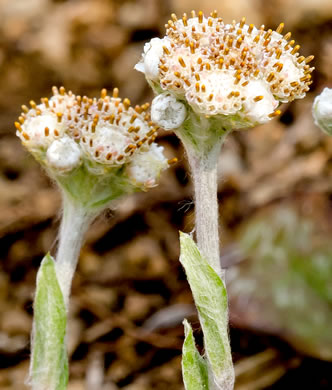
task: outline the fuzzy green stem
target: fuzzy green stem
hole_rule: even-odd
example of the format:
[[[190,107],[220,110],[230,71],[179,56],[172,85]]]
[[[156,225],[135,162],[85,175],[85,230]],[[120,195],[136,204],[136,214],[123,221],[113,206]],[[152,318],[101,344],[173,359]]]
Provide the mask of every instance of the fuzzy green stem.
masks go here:
[[[68,310],[69,297],[71,288],[72,280],[76,269],[80,251],[85,234],[91,222],[96,214],[71,200],[64,193],[63,198],[63,213],[59,235],[59,242],[58,251],[56,257],[56,270],[57,276],[67,310]]]

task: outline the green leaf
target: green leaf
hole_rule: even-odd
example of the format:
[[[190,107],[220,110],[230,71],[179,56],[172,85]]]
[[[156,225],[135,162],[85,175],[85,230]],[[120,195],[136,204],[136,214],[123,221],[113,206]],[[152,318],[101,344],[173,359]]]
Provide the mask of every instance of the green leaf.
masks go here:
[[[66,320],[67,316],[62,293],[56,276],[54,260],[48,253],[42,261],[37,276],[37,282],[36,293],[34,303],[34,317],[32,341],[32,355],[30,373],[32,385],[34,389],[43,390],[65,390],[68,382],[68,363],[65,340],[66,326]]]
[[[192,329],[190,325],[187,320],[184,320],[185,340],[183,345],[182,366],[182,370],[183,378],[186,390],[208,390],[208,374],[207,367],[206,363],[199,353],[196,348]]]
[[[181,248],[180,261],[185,269],[199,315],[200,321],[204,336],[204,344],[210,370],[213,376],[213,381],[217,383],[219,388],[228,389],[233,388],[234,375],[232,359],[228,333],[228,312],[227,295],[225,287],[220,277],[208,263],[206,259],[202,255],[191,237],[187,234],[180,232],[180,246]]]

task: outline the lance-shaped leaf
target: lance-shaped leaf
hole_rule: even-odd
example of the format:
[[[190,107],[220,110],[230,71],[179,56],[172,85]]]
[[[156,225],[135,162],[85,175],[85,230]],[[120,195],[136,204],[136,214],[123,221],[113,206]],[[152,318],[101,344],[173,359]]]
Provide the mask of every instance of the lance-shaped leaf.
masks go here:
[[[199,315],[200,321],[204,336],[204,343],[210,376],[209,381],[211,389],[215,388],[224,390],[233,388],[234,376],[233,366],[228,334],[228,314],[227,295],[225,287],[221,279],[203,256],[190,236],[184,233],[180,233],[180,244],[181,248],[180,261],[185,269]]]
[[[184,320],[185,339],[183,344],[182,365],[182,373],[185,386],[185,390],[208,390],[208,372],[206,363],[202,356],[199,353],[195,345],[195,341],[192,329],[190,325],[187,320]]]
[[[32,340],[32,356],[30,370],[31,383],[34,390],[65,390],[68,382],[68,362],[65,343],[66,323],[66,311],[62,293],[56,275],[54,261],[48,253],[42,261],[40,268],[37,275],[37,282],[36,293],[34,303],[34,318]]]

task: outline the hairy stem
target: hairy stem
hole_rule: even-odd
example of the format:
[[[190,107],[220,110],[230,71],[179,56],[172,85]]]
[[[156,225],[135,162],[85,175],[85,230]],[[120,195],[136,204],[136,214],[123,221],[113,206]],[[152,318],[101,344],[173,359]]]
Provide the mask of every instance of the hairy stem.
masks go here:
[[[195,227],[197,244],[202,253],[206,256],[207,260],[221,278],[225,280],[225,273],[220,264],[219,229],[219,220],[217,190],[218,190],[217,169],[218,158],[221,146],[225,137],[221,137],[207,150],[203,149],[200,153],[195,153],[189,145],[185,145],[186,147],[189,162],[192,173],[195,197]]]
[[[198,246],[201,251],[207,258],[210,264],[221,277],[222,272],[220,263],[219,246],[218,205],[217,198],[217,152],[213,151],[208,158],[200,158],[193,155],[190,159],[190,163],[192,172],[195,195],[195,201],[196,237]]]
[[[59,283],[67,310],[72,281],[76,268],[84,236],[95,214],[90,212],[86,209],[77,204],[72,201],[64,194],[63,199],[63,213],[59,235],[59,242],[58,251],[56,257],[56,272]]]

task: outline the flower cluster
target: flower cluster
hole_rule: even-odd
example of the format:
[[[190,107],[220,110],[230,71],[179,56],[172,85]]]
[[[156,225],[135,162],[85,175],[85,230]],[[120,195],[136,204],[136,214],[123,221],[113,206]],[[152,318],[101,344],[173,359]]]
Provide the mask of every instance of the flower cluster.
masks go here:
[[[23,112],[15,124],[18,136],[24,145],[54,176],[67,175],[82,166],[91,174],[99,176],[120,168],[125,172],[121,174],[127,176],[132,185],[145,189],[154,186],[159,173],[168,166],[168,162],[163,155],[163,148],[155,143],[157,129],[150,120],[150,115],[147,111],[149,107],[148,103],[141,106],[131,107],[129,99],[122,100],[118,95],[119,91],[115,88],[111,97],[107,95],[107,91],[103,88],[100,98],[88,98],[74,95],[70,90],[67,94],[63,86],[59,90],[53,86],[53,95],[50,99],[42,98],[39,106],[33,101],[29,102],[31,107],[22,106]]]
[[[189,105],[193,111],[200,115],[211,116],[225,116],[226,122],[231,116],[239,127],[250,126],[265,122],[281,113],[278,108],[279,104],[304,97],[309,88],[313,68],[308,65],[314,56],[304,57],[299,55],[300,45],[294,45],[294,40],[290,40],[291,33],[282,36],[283,22],[275,31],[267,30],[262,25],[258,30],[253,24],[247,25],[244,17],[239,23],[225,24],[215,11],[207,19],[201,11],[196,14],[193,10],[190,18],[185,14],[179,20],[174,13],[166,26],[166,35],[163,39],[155,38],[145,45],[143,57],[140,63],[136,65],[136,69],[143,72],[156,93],[168,92]]]

